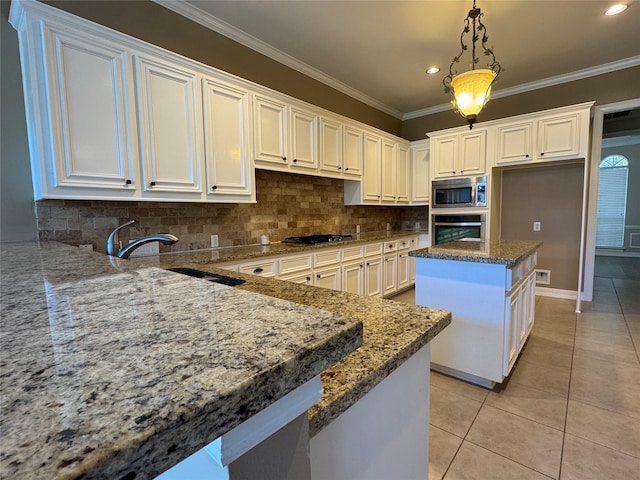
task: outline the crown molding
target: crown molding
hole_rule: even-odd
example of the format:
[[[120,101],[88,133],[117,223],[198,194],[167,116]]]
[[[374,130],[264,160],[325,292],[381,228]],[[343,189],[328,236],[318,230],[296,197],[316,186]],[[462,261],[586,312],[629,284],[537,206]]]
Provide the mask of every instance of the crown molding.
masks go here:
[[[491,95],[492,99],[502,98],[552,86],[575,81],[616,71],[640,65],[640,55],[624,59],[588,68],[524,84],[500,90],[493,91]],[[450,103],[447,103],[407,113],[402,116],[402,121],[445,111],[452,108]]]
[[[206,12],[182,0],[151,0],[156,3],[210,29],[227,37],[280,63],[308,76],[357,100],[392,116],[399,119],[403,117],[403,113],[349,86],[313,67],[287,54]]]
[[[450,102],[410,112],[403,113],[359,91],[281,51],[183,0],[151,0],[158,4],[262,54],[276,61],[327,85],[357,100],[403,121],[446,111],[452,108]],[[501,98],[604,74],[640,65],[640,55],[624,59],[520,85],[492,92],[492,99]]]

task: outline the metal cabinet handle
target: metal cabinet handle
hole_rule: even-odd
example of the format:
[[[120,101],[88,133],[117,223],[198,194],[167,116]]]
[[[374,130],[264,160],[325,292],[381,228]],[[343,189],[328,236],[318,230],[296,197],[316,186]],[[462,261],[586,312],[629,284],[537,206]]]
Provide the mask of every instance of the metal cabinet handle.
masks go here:
[[[287,160],[287,158],[286,157],[282,157],[283,161],[286,162]]]
[[[297,161],[297,159],[294,158],[293,161],[295,164]]]
[[[128,179],[126,179],[125,184],[126,185],[131,185],[133,183],[132,180]]]
[[[306,279],[308,282],[311,281],[311,277],[309,276],[307,276]]]
[[[359,267],[362,268],[363,268],[363,264],[360,264]]]
[[[345,171],[348,171],[349,169],[349,167],[347,167],[346,166]]]
[[[211,188],[211,190],[216,190],[217,189],[217,185],[213,185]]]
[[[544,156],[544,152],[543,152],[539,154],[541,155],[539,156]]]
[[[261,273],[265,270],[262,269],[264,268],[258,267],[253,270],[253,272],[254,274]]]
[[[316,278],[319,279],[321,279],[321,275],[320,274],[316,274]]]
[[[156,182],[155,181],[151,181],[149,185],[151,186],[149,187],[152,187],[156,185]]]
[[[340,166],[338,166],[338,170],[341,170],[343,168]]]

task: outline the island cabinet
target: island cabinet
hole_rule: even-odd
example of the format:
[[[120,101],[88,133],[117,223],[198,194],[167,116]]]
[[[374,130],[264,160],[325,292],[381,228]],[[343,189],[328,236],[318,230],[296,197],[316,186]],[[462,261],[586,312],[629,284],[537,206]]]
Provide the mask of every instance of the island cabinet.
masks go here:
[[[531,330],[534,320],[536,251],[542,243],[533,241],[501,241],[488,244],[481,242],[453,242],[411,252],[416,258],[416,304],[433,306],[450,310],[452,314],[452,322],[449,328],[432,343],[432,369],[488,387],[503,382],[510,372]]]

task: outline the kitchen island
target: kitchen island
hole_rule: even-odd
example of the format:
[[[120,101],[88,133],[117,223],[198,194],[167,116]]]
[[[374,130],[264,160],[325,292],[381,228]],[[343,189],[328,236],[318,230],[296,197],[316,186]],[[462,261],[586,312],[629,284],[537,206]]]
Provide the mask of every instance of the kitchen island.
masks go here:
[[[174,265],[188,266],[189,254],[124,261],[58,244],[2,244],[2,371],[3,377],[2,442],[1,473],[10,478],[153,478],[320,374],[325,392],[320,402],[310,413],[310,430],[314,432],[335,419],[433,339],[451,320],[447,312],[239,274],[248,281],[240,287],[222,286],[163,270]],[[214,262],[207,265],[214,272]]]
[[[490,242],[466,241],[456,241],[410,252],[416,259],[416,304],[446,309],[452,312],[451,324],[432,344],[432,369],[488,387],[502,382],[509,374],[533,326],[535,318],[535,267],[537,260],[537,251],[543,242],[535,241],[503,240]]]

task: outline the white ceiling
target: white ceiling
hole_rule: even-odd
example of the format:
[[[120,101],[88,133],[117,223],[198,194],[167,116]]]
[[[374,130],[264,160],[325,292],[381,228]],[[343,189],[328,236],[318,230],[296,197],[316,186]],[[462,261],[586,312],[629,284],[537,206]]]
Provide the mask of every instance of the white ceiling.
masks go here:
[[[464,19],[473,4],[472,0],[381,1],[249,0],[222,1],[182,0],[155,0],[160,3],[211,28],[384,111],[404,119],[450,108],[448,95],[444,94],[441,84],[453,57],[459,52],[459,41]],[[614,17],[605,17],[602,12],[614,1],[586,0],[477,0],[477,6],[482,9],[491,47],[504,70],[494,87],[494,98],[546,85],[640,64],[640,0],[631,0],[626,12]],[[426,67],[436,64],[442,70],[432,77],[425,74]],[[480,65],[487,58],[480,54]],[[468,55],[461,60],[468,64]]]

